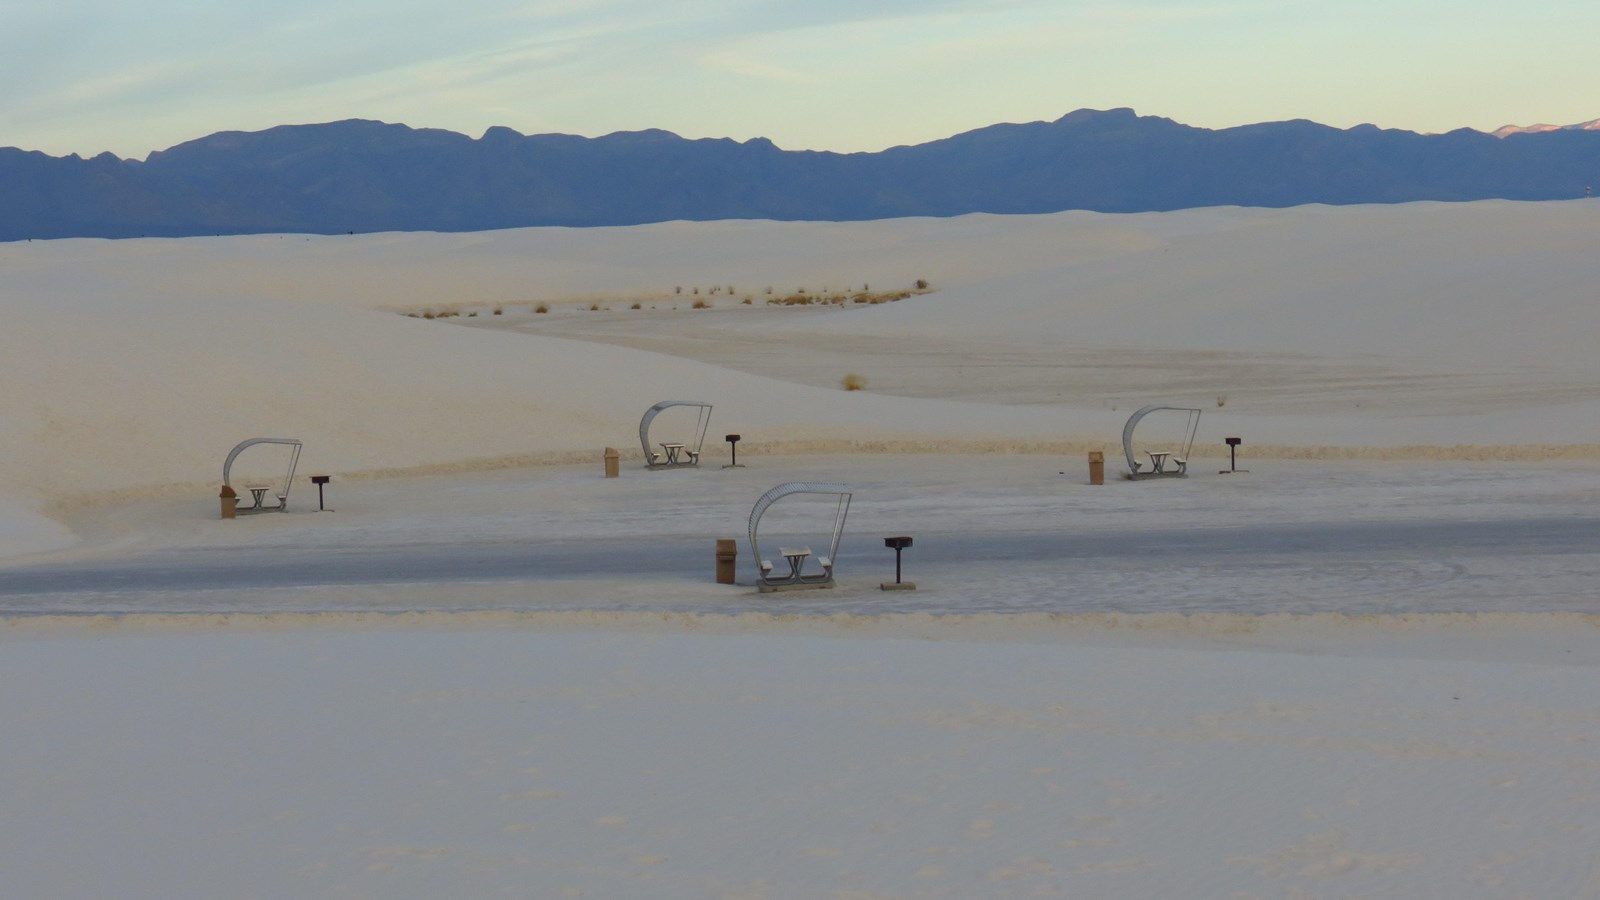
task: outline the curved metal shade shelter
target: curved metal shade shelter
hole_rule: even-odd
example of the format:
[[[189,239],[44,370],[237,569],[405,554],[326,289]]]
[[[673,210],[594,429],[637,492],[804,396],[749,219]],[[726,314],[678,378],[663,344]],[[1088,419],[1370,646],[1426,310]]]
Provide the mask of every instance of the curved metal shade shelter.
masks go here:
[[[758,589],[763,592],[804,588],[830,588],[834,585],[833,567],[852,495],[848,485],[833,483],[788,482],[773,487],[760,497],[752,509],[748,525],[748,537],[752,553],[759,566]],[[780,548],[779,553],[786,561],[785,571],[775,571],[772,563],[762,556],[758,541],[758,527],[762,517],[773,504],[781,499],[798,494],[836,495],[838,499],[830,541],[826,555],[813,556],[809,548]],[[812,558],[820,567],[820,571],[806,569],[806,558]]]
[[[712,404],[695,401],[667,400],[657,403],[648,409],[640,421],[639,432],[641,444],[648,467],[652,469],[697,466],[710,419]],[[649,432],[653,420],[665,409],[682,406],[696,408],[697,416],[696,428],[688,441],[663,443],[657,450],[653,450]]]
[[[236,459],[245,449],[260,444],[277,444],[288,445],[290,449],[287,472],[281,484],[246,486],[254,496],[254,505],[240,511],[255,511],[265,509],[285,510],[288,496],[303,443],[298,439],[278,438],[253,438],[244,441],[233,448],[226,457],[223,468],[223,485],[232,488],[230,481],[231,468]],[[262,501],[267,491],[274,488],[273,493],[279,501],[277,507],[263,507]]]
[[[1201,413],[1200,409],[1156,404],[1144,407],[1133,413],[1124,425],[1122,443],[1129,470],[1128,478],[1179,477],[1186,474],[1186,463],[1195,438]],[[1169,450],[1149,451],[1150,463],[1142,464],[1136,459],[1133,444],[1134,431],[1142,419],[1157,411],[1170,411],[1183,413],[1188,417],[1181,445]]]

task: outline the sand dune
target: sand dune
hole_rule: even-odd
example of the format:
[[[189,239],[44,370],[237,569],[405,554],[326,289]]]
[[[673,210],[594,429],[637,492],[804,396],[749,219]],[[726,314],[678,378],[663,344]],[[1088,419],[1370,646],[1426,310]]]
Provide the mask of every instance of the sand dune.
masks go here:
[[[665,394],[716,400],[731,421],[773,440],[824,436],[1102,438],[1116,430],[1120,412],[1150,399],[1213,405],[1225,394],[1230,415],[1260,415],[1263,444],[1597,443],[1600,434],[1569,422],[1588,411],[1595,364],[1586,337],[1599,322],[1588,266],[1600,221],[1595,205],[1494,203],[1263,211],[1230,209],[1129,216],[1078,214],[855,223],[676,223],[632,229],[535,229],[468,235],[267,236],[184,240],[22,242],[0,246],[6,317],[3,490],[46,496],[152,484],[208,482],[221,454],[245,435],[286,433],[309,440],[322,466],[353,471],[625,444],[639,411]],[[450,305],[510,305],[522,319],[538,298],[667,296],[673,286],[742,290],[905,285],[926,277],[938,290],[907,303],[748,318],[725,300],[714,310],[679,310],[681,325],[663,326],[612,301],[609,313],[558,307],[562,335],[618,341],[616,328],[661,335],[651,348],[677,358],[403,318],[392,311]],[[866,370],[869,391],[851,396],[836,390],[845,368]],[[1545,428],[1530,419],[1530,405],[1547,412]],[[902,353],[927,355],[890,369]]]
[[[926,219],[860,223],[680,222],[634,228],[0,244],[0,575],[43,575],[0,621],[0,714],[14,726],[0,748],[0,828],[11,889],[27,896],[499,896],[804,897],[1021,896],[1600,896],[1591,850],[1596,797],[1591,521],[1600,449],[1595,259],[1600,203],[1572,201]],[[871,538],[915,529],[925,590],[884,599],[873,575],[784,605],[671,567],[712,535],[738,535],[754,488],[788,477],[861,479],[871,497],[851,515]],[[1243,435],[1256,475],[1089,488],[1081,482],[1085,450],[1111,448],[1129,411],[1154,401],[1205,409],[1198,459],[1224,460],[1223,435]],[[312,512],[302,485],[292,513],[219,523],[215,495],[224,454],[244,437],[302,438],[301,474],[334,472],[336,515]],[[750,468],[642,476],[635,427],[647,405],[669,397],[716,403],[709,462],[722,462],[721,432],[740,431]],[[309,561],[449,560],[465,576],[246,581]],[[769,308],[767,296],[908,287],[920,278],[934,289],[891,304]],[[556,545],[597,571],[529,570],[529,549]],[[630,463],[621,483],[596,476],[606,445]],[[959,560],[936,556],[975,534],[989,541]]]

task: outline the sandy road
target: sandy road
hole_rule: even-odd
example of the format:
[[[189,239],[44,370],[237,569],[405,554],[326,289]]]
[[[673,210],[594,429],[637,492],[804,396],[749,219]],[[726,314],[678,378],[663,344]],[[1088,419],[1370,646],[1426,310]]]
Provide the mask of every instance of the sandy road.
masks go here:
[[[1600,517],[1305,523],[1091,533],[1052,533],[1028,531],[922,532],[905,558],[909,578],[922,584],[916,593],[883,593],[873,588],[893,577],[892,555],[873,536],[851,536],[841,548],[837,590],[769,595],[755,593],[748,547],[742,548],[739,588],[712,584],[710,539],[676,537],[641,543],[612,539],[367,544],[235,550],[224,555],[208,548],[176,548],[89,563],[18,566],[0,572],[0,614],[229,611],[242,612],[315,611],[328,603],[303,589],[424,584],[434,587],[432,599],[365,592],[339,603],[342,610],[390,612],[418,609],[652,609],[705,612],[784,611],[804,613],[919,611],[953,612],[1344,612],[1595,611],[1587,589],[1600,569]],[[541,588],[554,581],[566,589],[554,595]]]

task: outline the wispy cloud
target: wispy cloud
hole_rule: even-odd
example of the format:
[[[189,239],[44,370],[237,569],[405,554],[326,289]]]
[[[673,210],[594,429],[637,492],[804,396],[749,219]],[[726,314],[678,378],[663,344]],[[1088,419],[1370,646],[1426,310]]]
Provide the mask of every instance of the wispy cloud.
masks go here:
[[[62,85],[57,99],[64,103],[100,106],[110,103],[129,102],[138,98],[161,94],[192,81],[199,75],[193,61],[186,59],[166,59],[86,78]]]
[[[739,44],[731,44],[699,54],[696,59],[700,65],[738,76],[784,82],[800,85],[818,83],[822,80],[816,73],[780,65],[772,60],[772,56],[754,48],[752,41]]]
[[[935,137],[998,120],[1052,117],[1080,105],[1126,105],[1200,124],[1236,124],[1260,116],[1351,117],[1443,131],[1456,124],[1437,116],[1498,124],[1535,118],[1579,121],[1597,114],[1580,87],[1593,81],[1583,36],[1600,27],[1600,8],[1590,0],[1544,0],[1535,8],[1508,7],[1468,20],[1452,15],[1449,0],[1353,0],[1339,9],[1300,0],[699,0],[668,4],[655,0],[265,0],[149,0],[137,5],[100,0],[0,1],[0,142],[64,153],[110,145],[144,152],[221,129],[360,116],[470,131],[493,123],[591,134],[627,128],[666,127],[701,136],[769,136],[783,145],[855,150]],[[1442,85],[1514,85],[1451,95]],[[1407,122],[1406,103],[1429,114]],[[1362,59],[1357,71],[1339,61]]]

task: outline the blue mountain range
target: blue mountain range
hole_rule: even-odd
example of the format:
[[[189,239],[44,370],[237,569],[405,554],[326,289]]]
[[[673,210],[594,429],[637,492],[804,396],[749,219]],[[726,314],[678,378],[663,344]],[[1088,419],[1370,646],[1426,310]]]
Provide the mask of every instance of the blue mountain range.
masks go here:
[[[1496,136],[1467,129],[1431,135],[1364,125],[1343,130],[1299,120],[1212,130],[1117,109],[1076,111],[1052,122],[994,125],[933,142],[870,153],[786,151],[766,140],[688,139],[656,129],[591,138],[557,134],[525,135],[497,126],[476,139],[454,132],[361,120],[212,134],[133,161],[106,154],[87,159],[0,148],[0,240],[73,237],[180,236],[276,232],[469,231],[513,227],[626,225],[681,219],[858,220],[983,212],[1009,214],[1083,210],[1133,212],[1224,205],[1283,207],[1312,203],[1339,204],[1489,199],[1546,200],[1583,198],[1600,182],[1600,131],[1561,129]]]

